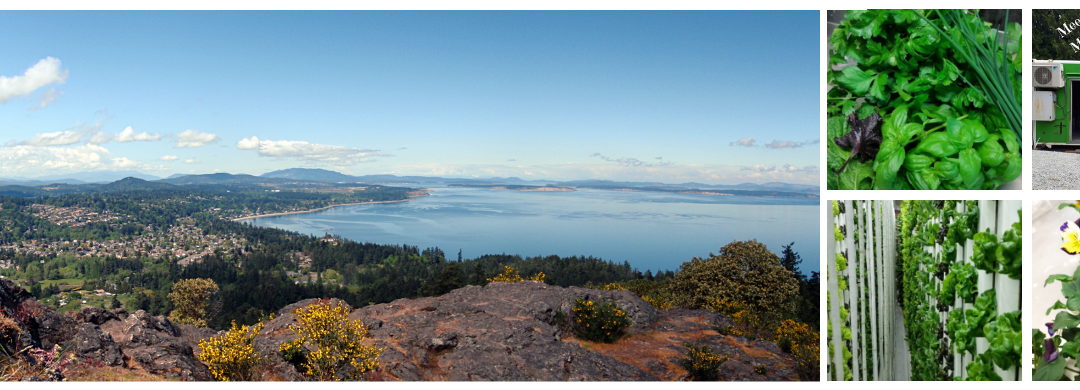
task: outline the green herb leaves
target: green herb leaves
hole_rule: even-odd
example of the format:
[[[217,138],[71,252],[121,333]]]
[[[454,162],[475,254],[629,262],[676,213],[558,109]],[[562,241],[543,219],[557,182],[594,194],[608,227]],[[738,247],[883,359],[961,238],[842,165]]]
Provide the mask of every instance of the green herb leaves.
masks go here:
[[[830,38],[832,47],[826,79],[835,86],[828,93],[828,189],[852,190],[857,189],[992,189],[1017,178],[1022,170],[1018,139],[1015,133],[1012,115],[1019,112],[1018,100],[1001,98],[1001,92],[1020,84],[1019,63],[1009,57],[1009,64],[985,64],[984,52],[1013,56],[1018,59],[1020,28],[1014,24],[1008,27],[1003,49],[994,39],[998,35],[984,27],[978,16],[957,10],[923,15],[921,10],[852,10]],[[850,124],[852,115],[867,121],[875,115],[885,118],[876,141],[880,146],[868,155],[869,148],[858,142],[869,135],[861,131],[850,139],[843,138],[859,130]],[[994,75],[987,75],[988,69],[999,69]],[[988,88],[983,79],[995,84]],[[982,62],[973,62],[976,55]]]

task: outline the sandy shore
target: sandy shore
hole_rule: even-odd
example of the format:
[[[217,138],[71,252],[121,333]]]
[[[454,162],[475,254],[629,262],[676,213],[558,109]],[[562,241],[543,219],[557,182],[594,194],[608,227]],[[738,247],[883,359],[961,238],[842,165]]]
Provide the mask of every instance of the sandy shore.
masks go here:
[[[267,214],[247,216],[231,219],[231,221],[236,222],[252,219],[268,217],[272,217],[308,213],[322,211],[336,207],[357,205],[372,204],[399,203],[408,201],[412,199],[406,199],[402,200],[384,201],[365,202],[342,204],[332,205],[316,209]]]

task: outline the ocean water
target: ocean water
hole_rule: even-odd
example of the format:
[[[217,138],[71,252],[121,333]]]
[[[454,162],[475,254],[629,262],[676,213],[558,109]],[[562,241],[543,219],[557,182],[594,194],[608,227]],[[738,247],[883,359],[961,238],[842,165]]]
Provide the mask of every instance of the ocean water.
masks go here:
[[[756,239],[778,254],[782,246],[795,241],[794,248],[803,258],[802,270],[806,274],[819,270],[819,199],[771,198],[674,194],[651,192],[594,190],[567,192],[530,192],[463,188],[431,187],[432,195],[398,203],[343,206],[318,212],[252,219],[250,223],[320,236],[328,232],[357,241],[384,244],[406,244],[423,248],[440,247],[449,259],[455,259],[460,249],[464,258],[474,258],[486,254],[592,256],[621,263],[626,261],[640,270],[677,270],[681,264],[695,257],[706,257],[731,241]]]

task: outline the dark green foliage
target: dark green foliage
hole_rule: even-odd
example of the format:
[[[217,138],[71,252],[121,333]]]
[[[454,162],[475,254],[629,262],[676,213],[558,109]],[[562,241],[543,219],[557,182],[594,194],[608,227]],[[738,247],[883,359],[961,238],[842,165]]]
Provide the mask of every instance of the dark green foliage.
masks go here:
[[[431,284],[425,284],[420,291],[420,295],[427,296],[432,296],[441,295],[458,288],[465,286],[465,278],[460,261],[458,262],[449,262],[443,269]]]
[[[1071,47],[1069,43],[1078,43],[1076,38],[1080,38],[1080,31],[1073,29],[1063,37],[1058,29],[1070,30],[1063,27],[1064,24],[1070,24],[1080,19],[1080,10],[1074,9],[1033,9],[1031,13],[1032,25],[1032,58],[1039,60],[1080,60],[1080,52]]]

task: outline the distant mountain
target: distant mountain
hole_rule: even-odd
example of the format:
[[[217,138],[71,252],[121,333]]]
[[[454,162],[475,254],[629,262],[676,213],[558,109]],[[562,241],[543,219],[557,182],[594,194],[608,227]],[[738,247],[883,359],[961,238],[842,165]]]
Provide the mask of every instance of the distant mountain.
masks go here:
[[[83,172],[71,174],[45,176],[34,178],[31,180],[46,181],[56,183],[66,179],[72,179],[87,183],[111,183],[128,177],[132,177],[150,181],[155,180],[160,180],[161,177],[145,174],[135,171],[94,171],[90,172]],[[77,183],[68,183],[71,184],[79,184]]]
[[[218,184],[271,184],[287,182],[292,180],[280,178],[262,177],[244,174],[214,173],[216,174],[189,175],[173,178],[159,180],[156,182],[177,185],[195,185]]]
[[[188,176],[188,174],[184,174],[179,173],[171,175],[170,176],[165,179],[173,179],[181,177]]]
[[[323,169],[293,168],[265,173],[259,176],[265,178],[281,178],[300,181],[310,181],[334,183],[345,182],[358,182],[357,177]]]
[[[121,191],[142,190],[148,190],[168,188],[173,188],[176,186],[159,181],[152,182],[137,178],[132,177],[128,177],[108,184],[101,185],[100,190],[107,192]]]

